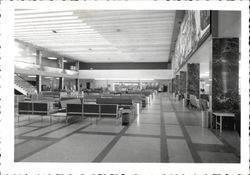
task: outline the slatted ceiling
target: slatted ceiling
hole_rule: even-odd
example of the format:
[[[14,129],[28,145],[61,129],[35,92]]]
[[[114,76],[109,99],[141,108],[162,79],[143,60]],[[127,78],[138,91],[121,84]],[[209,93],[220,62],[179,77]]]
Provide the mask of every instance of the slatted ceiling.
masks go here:
[[[133,61],[138,62],[163,62],[168,60],[174,24],[175,15],[175,11],[165,11],[159,10],[155,11],[149,10],[118,10],[88,10],[83,11],[79,10],[71,11],[57,11],[24,10],[16,12],[15,31],[15,37],[20,40],[37,46],[46,48],[68,57],[85,62],[129,62]],[[45,18],[51,18],[46,24]],[[57,33],[52,33],[53,29]],[[71,22],[74,20],[79,20],[75,22]],[[62,20],[64,18],[68,20]]]

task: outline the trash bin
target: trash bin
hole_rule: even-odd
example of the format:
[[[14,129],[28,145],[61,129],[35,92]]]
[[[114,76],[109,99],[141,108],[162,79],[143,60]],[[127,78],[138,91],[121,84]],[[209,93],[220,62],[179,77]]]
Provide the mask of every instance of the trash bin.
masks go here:
[[[130,121],[129,114],[130,113],[124,112],[126,113],[122,113],[122,125],[129,125],[129,119]]]
[[[183,98],[183,108],[187,107],[186,106],[186,100],[187,99]]]
[[[140,104],[139,103],[135,103],[135,115],[139,115],[140,111]]]
[[[209,124],[208,119],[208,111],[201,111],[202,119],[202,127],[204,128],[208,128],[208,122]]]

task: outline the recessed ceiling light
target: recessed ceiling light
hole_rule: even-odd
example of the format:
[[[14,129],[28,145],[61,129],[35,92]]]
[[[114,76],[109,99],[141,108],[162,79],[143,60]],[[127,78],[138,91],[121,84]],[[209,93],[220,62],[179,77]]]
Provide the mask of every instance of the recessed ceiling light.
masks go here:
[[[57,60],[57,58],[55,57],[48,57],[48,59],[53,60]]]
[[[63,60],[63,62],[67,62],[67,60]]]

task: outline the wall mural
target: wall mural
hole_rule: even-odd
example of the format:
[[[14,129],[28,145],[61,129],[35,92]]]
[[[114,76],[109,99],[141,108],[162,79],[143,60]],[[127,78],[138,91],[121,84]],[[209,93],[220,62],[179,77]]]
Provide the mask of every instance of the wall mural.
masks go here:
[[[181,24],[180,31],[177,40],[175,48],[175,53],[172,58],[172,62],[173,70],[176,72],[180,67],[188,58],[189,54],[193,52],[197,49],[199,43],[204,36],[208,33],[210,33],[210,11],[186,11],[186,13]]]
[[[240,105],[239,86],[238,88],[239,76],[239,38],[213,38],[213,50],[212,56],[213,54],[212,67],[212,97],[213,95],[212,102],[212,106],[213,110],[218,111],[233,111],[239,109]]]

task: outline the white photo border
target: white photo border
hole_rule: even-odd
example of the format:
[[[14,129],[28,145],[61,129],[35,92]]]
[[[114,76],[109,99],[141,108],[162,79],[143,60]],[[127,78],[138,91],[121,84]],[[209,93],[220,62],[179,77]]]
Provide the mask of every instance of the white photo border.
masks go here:
[[[76,1],[72,2],[66,1],[67,2],[51,1],[44,2],[22,1],[10,2],[3,1],[1,5],[2,22],[1,24],[2,32],[1,36],[2,52],[1,50],[2,57],[1,64],[2,73],[1,82],[1,139],[1,168],[3,174],[92,174],[173,174],[208,174],[212,173],[221,174],[249,174],[249,47],[248,43],[249,33],[248,29],[249,25],[249,1],[166,1],[168,2],[160,1],[133,1],[121,2],[123,1],[90,2]],[[234,163],[223,164],[207,163],[130,163],[36,163],[14,162],[14,95],[13,91],[14,87],[14,55],[13,51],[14,45],[14,9],[55,9],[55,7],[58,9],[74,9],[83,10],[96,9],[109,10],[113,9],[118,10],[181,10],[237,10],[241,11],[241,67],[240,71],[241,81],[241,130],[241,163],[236,164]]]

